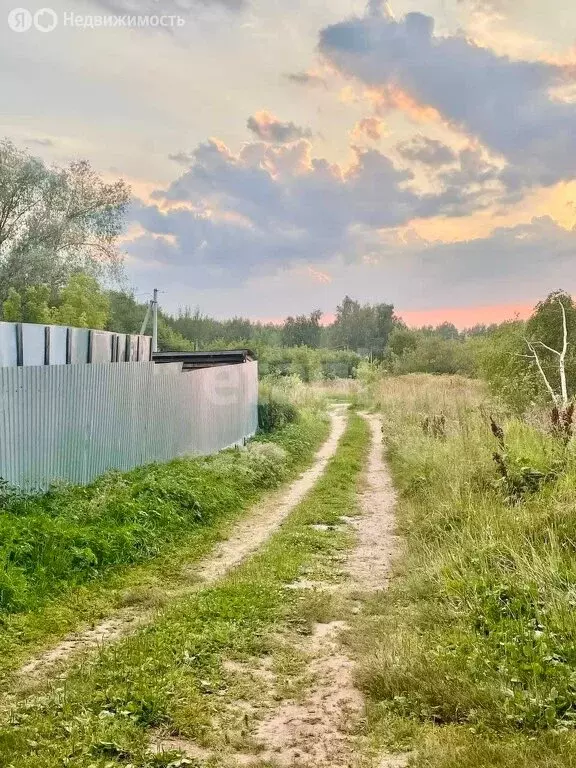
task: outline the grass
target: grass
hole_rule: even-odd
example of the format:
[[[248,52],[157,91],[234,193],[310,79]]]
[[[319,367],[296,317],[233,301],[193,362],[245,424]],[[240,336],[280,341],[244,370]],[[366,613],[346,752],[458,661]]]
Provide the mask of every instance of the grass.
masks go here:
[[[230,695],[226,662],[231,659],[237,662],[273,653],[279,630],[308,633],[319,612],[325,618],[327,605],[310,603],[307,594],[285,587],[289,582],[328,573],[336,579],[342,553],[352,542],[351,534],[341,530],[319,531],[309,526],[316,523],[335,524],[343,514],[354,514],[361,472],[370,440],[366,422],[353,413],[335,457],[329,462],[326,472],[269,543],[257,554],[218,584],[167,607],[152,626],[102,651],[94,661],[74,670],[64,682],[57,682],[44,695],[19,705],[0,729],[0,764],[16,768],[114,768],[195,765],[173,752],[152,756],[148,749],[151,735],[158,732],[186,738],[217,751],[207,765],[220,765],[218,754],[237,743],[249,743],[245,714],[236,721],[225,718]],[[273,660],[292,677],[301,660],[287,652]]]
[[[506,416],[485,394],[479,383],[456,377],[436,377],[420,375],[385,380],[376,391],[376,404],[383,410],[388,453],[399,494],[398,519],[406,550],[389,593],[371,599],[353,641],[361,661],[357,680],[367,695],[373,737],[383,746],[415,752],[410,765],[432,768],[463,768],[485,766],[574,766],[576,741],[576,611],[576,458],[574,449],[534,425]],[[504,459],[512,474],[545,479],[525,486],[511,496],[491,455],[502,448],[490,430],[489,413],[503,425],[505,437]],[[426,417],[445,415],[445,434],[432,434],[423,427]]]
[[[83,623],[95,622],[115,608],[134,603],[161,604],[168,583],[181,579],[181,565],[195,561],[208,551],[243,512],[269,489],[275,488],[307,465],[329,429],[326,420],[315,412],[304,412],[298,422],[250,443],[246,451],[229,450],[212,457],[174,461],[167,464],[142,467],[127,473],[110,473],[89,486],[56,489],[40,496],[5,499],[0,515],[0,672],[7,673],[33,650]]]

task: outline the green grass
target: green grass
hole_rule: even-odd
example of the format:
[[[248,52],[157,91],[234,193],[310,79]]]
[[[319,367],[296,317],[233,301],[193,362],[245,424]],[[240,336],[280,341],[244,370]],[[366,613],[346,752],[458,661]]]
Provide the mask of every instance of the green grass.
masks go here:
[[[308,633],[313,621],[326,615],[326,605],[315,605],[298,590],[286,589],[285,585],[297,579],[327,574],[336,579],[343,550],[352,544],[352,534],[335,529],[325,532],[309,527],[314,523],[337,523],[342,514],[355,514],[356,496],[369,441],[368,426],[353,413],[336,455],[329,463],[324,475],[263,549],[216,586],[203,590],[166,608],[152,626],[102,651],[94,661],[74,670],[64,683],[56,683],[43,696],[18,706],[0,730],[0,764],[18,768],[101,768],[194,765],[179,761],[175,753],[152,757],[147,750],[152,729],[188,738],[217,750],[224,750],[238,738],[246,740],[246,734],[237,734],[233,729],[247,726],[225,720],[229,681],[224,662],[230,659],[241,660],[272,653],[279,629]],[[288,652],[274,660],[292,676],[300,661]]]
[[[246,451],[230,450],[209,458],[174,461],[164,465],[151,465],[126,473],[110,473],[89,486],[58,489],[38,497],[7,499],[0,514],[1,555],[0,580],[0,673],[9,672],[33,650],[82,624],[96,622],[115,608],[132,603],[161,604],[166,587],[182,579],[182,566],[203,556],[245,510],[268,490],[279,486],[309,463],[328,430],[327,420],[317,414],[304,412],[298,422],[252,442]]]
[[[576,707],[576,457],[573,445],[566,447],[539,426],[500,415],[506,437],[506,462],[514,476],[543,475],[541,487],[523,486],[520,494],[510,497],[491,455],[500,448],[489,427],[488,414],[497,410],[474,381],[418,376],[384,382],[377,397],[384,412],[384,430],[394,477],[399,491],[398,518],[407,549],[389,593],[372,599],[353,640],[361,661],[358,682],[369,697],[369,711],[375,739],[387,747],[417,750],[411,764],[428,768],[495,766],[574,766]],[[434,437],[423,430],[424,417],[441,413],[446,416],[446,437]]]

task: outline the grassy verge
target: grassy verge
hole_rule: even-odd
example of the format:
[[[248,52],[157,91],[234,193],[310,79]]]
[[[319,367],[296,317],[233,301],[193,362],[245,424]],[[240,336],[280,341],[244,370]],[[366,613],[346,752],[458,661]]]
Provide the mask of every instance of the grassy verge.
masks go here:
[[[0,586],[0,672],[7,673],[33,650],[83,623],[96,621],[112,609],[134,603],[161,603],[166,586],[182,578],[181,565],[198,559],[215,543],[249,506],[269,490],[292,477],[309,462],[328,431],[327,421],[316,413],[304,412],[299,421],[251,443],[246,451],[230,450],[209,458],[185,460],[139,468],[131,472],[109,474],[86,488],[72,487],[29,498],[7,500],[0,514],[1,551]]]
[[[197,593],[166,609],[152,626],[103,651],[92,665],[73,671],[64,685],[56,686],[43,697],[15,710],[9,723],[0,729],[0,764],[18,768],[55,768],[64,765],[76,768],[112,768],[119,765],[141,768],[190,765],[172,752],[151,756],[148,750],[150,735],[156,730],[194,740],[213,749],[225,751],[237,735],[218,725],[229,694],[225,661],[267,654],[279,629],[286,626],[305,633],[321,607],[303,603],[302,593],[284,586],[297,579],[328,571],[335,578],[340,552],[352,543],[350,534],[337,530],[321,531],[309,526],[313,523],[336,523],[342,514],[354,513],[358,483],[370,439],[366,423],[353,414],[346,432],[324,475],[265,548],[216,586]],[[221,765],[216,756],[208,764]]]
[[[576,615],[574,608],[576,597],[576,461],[574,447],[535,423],[530,424],[498,414],[477,383],[449,377],[413,376],[382,382],[376,397],[382,408],[390,461],[399,492],[398,521],[406,543],[406,553],[389,593],[373,599],[354,639],[362,662],[358,680],[368,696],[373,738],[383,746],[414,751],[410,765],[432,768],[486,768],[494,766],[576,766]],[[493,412],[504,433],[500,440],[490,430],[489,414]],[[508,470],[506,479],[492,456],[498,451]]]

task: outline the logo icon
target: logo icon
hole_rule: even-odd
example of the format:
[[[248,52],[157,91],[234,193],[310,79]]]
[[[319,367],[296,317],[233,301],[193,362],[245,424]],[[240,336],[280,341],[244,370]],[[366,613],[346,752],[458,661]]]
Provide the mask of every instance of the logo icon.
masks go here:
[[[26,32],[31,28],[33,21],[33,17],[30,11],[24,8],[15,8],[10,11],[8,15],[8,25],[11,30],[15,32]]]
[[[53,31],[56,27],[58,23],[58,17],[55,11],[50,8],[42,8],[34,14],[34,25],[38,31],[45,33]]]

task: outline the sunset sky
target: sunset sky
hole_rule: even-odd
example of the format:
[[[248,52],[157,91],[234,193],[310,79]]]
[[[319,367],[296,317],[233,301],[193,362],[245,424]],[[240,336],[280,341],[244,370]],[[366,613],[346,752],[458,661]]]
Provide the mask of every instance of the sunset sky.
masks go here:
[[[3,76],[0,132],[49,162],[64,163],[82,156],[109,180],[122,176],[132,184],[134,198],[122,247],[126,251],[128,279],[139,295],[160,288],[162,305],[174,312],[181,305],[199,306],[203,312],[218,316],[278,317],[320,309],[329,314],[346,293],[362,301],[387,301],[412,325],[449,319],[461,326],[526,315],[533,304],[551,290],[562,288],[576,293],[576,4],[567,0],[88,0],[74,3],[46,0],[25,6],[35,13],[48,1],[60,19],[56,30],[46,33],[33,28],[18,34],[9,28],[7,18],[15,3],[1,0],[0,70]],[[175,13],[186,20],[180,28],[80,28],[63,25],[64,13],[86,16]]]

